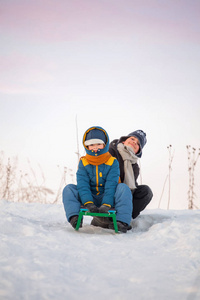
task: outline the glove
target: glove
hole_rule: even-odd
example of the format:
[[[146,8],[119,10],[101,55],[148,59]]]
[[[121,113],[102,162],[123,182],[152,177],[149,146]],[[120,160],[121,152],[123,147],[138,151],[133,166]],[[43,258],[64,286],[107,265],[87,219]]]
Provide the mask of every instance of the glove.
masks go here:
[[[105,204],[101,205],[101,207],[99,209],[99,213],[108,213],[108,212],[111,208],[111,206],[106,204]]]
[[[99,211],[98,207],[93,203],[89,203],[84,206],[90,211],[88,212],[97,213],[99,212]]]

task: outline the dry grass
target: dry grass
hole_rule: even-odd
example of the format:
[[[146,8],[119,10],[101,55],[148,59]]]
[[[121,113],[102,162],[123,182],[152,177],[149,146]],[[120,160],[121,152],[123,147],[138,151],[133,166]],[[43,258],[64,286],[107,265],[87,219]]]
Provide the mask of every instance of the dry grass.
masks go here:
[[[17,157],[5,159],[4,153],[2,151],[0,154],[0,199],[4,199],[8,201],[17,202],[22,202],[31,203],[35,202],[44,203],[58,203],[62,201],[62,191],[66,183],[66,174],[71,170],[66,168],[62,171],[60,169],[61,178],[59,186],[56,192],[55,192],[50,188],[46,186],[44,174],[40,166],[41,176],[38,176],[42,179],[39,182],[35,172],[31,165],[30,161],[28,161],[29,168],[29,172],[24,172],[18,168],[18,161]]]

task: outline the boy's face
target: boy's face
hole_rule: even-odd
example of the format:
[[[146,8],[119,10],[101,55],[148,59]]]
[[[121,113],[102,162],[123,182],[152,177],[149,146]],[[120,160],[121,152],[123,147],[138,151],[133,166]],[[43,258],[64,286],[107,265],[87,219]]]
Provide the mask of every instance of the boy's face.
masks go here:
[[[92,144],[87,147],[89,148],[87,149],[92,150],[96,153],[98,149],[103,149],[104,148],[104,144]]]
[[[140,148],[139,144],[139,140],[135,137],[134,136],[130,137],[123,142],[124,145],[131,147],[134,151],[135,154],[137,154]]]

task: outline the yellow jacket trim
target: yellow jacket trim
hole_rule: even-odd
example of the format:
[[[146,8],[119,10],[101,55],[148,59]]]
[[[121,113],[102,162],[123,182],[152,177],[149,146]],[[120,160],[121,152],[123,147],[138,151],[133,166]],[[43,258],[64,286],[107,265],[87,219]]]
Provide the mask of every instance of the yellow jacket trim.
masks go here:
[[[104,207],[105,206],[111,207],[111,205],[103,203]]]
[[[94,204],[93,203],[92,201],[89,201],[83,204],[86,205],[90,203]]]
[[[84,157],[82,158],[81,159],[84,167],[88,165],[89,164],[88,160]]]
[[[99,180],[98,175],[98,166],[96,166],[96,185],[97,195],[99,195],[100,191],[99,193],[98,184]]]
[[[111,156],[105,164],[111,166],[116,158]]]

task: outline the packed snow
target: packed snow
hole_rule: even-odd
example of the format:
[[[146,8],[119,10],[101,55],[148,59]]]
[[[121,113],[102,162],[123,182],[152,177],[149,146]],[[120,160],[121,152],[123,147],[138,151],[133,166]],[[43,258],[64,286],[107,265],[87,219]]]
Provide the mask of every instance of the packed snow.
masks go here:
[[[90,226],[91,216],[84,216],[83,228],[76,232],[66,220],[62,204],[16,203],[0,200],[0,233],[1,237],[0,254],[0,299],[31,300],[67,299],[124,300],[137,299],[170,300],[185,300],[200,299],[200,210],[173,210],[147,209],[136,219],[131,221],[133,228],[125,234],[115,232],[111,230]]]

